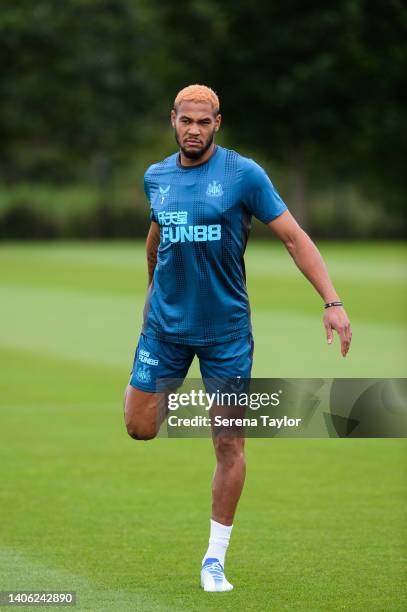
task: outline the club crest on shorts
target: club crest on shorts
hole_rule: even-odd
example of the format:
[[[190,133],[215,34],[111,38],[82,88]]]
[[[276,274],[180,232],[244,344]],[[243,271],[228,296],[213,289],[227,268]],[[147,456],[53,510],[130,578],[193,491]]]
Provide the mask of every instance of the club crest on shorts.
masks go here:
[[[147,383],[151,382],[151,375],[149,367],[147,365],[143,364],[137,368],[136,378],[141,382]]]
[[[221,184],[216,182],[216,180],[214,180],[210,183],[209,183],[206,191],[206,195],[210,197],[221,197],[223,194],[223,189]]]

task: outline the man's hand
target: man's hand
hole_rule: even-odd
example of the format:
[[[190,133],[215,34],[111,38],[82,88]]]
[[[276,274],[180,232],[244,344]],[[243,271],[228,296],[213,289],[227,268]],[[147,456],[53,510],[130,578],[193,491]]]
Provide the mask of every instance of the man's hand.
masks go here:
[[[298,267],[304,275],[312,284],[326,303],[340,301],[331,281],[323,259],[316,246],[298,224],[289,212],[287,210],[268,224],[270,228],[274,233],[284,244]],[[349,320],[344,309],[338,305],[326,309],[324,317],[324,324],[326,331],[328,344],[332,344],[333,338],[332,330],[336,330],[341,340],[341,352],[344,358],[349,350],[352,335]]]
[[[346,357],[349,350],[352,336],[352,333],[350,323],[345,311],[342,306],[334,306],[326,309],[323,319],[328,344],[331,344],[333,340],[333,330],[336,330],[340,338],[341,344],[341,352],[343,357]]]

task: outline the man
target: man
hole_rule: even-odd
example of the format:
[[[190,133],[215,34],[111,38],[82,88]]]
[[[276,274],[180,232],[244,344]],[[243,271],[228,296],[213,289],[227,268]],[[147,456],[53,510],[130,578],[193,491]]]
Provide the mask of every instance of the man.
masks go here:
[[[170,117],[180,151],[150,167],[145,174],[145,191],[151,207],[151,226],[147,238],[148,294],[144,311],[144,322],[125,399],[125,420],[129,436],[145,441],[155,436],[166,413],[166,394],[157,391],[156,380],[162,378],[184,379],[195,354],[199,357],[201,374],[206,379],[249,378],[252,366],[253,344],[243,258],[252,215],[264,222],[285,245],[299,268],[317,290],[325,303],[324,322],[328,344],[332,342],[334,329],[340,335],[342,356],[346,356],[352,339],[349,321],[331,281],[319,251],[288,211],[263,169],[255,162],[214,144],[214,136],[221,126],[218,96],[206,86],[192,85],[181,90],[176,97]],[[212,487],[212,513],[209,546],[201,565],[201,585],[205,591],[227,591],[233,588],[224,576],[224,560],[232,529],[234,516],[245,478],[244,438],[219,435],[212,437],[217,461]]]

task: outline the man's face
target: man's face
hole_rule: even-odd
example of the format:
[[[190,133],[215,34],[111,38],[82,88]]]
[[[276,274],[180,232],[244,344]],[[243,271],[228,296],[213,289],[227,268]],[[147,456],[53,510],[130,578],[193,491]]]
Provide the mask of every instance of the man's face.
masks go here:
[[[219,128],[221,120],[220,114],[215,116],[212,105],[208,102],[189,102],[185,101],[180,104],[177,112],[171,110],[171,123],[175,130],[175,134],[176,140],[183,154],[190,159],[198,159],[204,155],[213,142],[214,134]]]

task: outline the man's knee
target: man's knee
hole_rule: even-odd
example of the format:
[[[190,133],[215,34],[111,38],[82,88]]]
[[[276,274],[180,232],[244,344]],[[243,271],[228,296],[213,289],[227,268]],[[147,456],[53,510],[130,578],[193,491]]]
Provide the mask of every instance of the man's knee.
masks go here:
[[[125,393],[124,412],[124,416],[127,432],[132,439],[139,440],[150,440],[156,437],[158,431],[157,422],[157,415],[155,407],[155,403],[150,393],[145,393],[128,386]]]
[[[219,436],[214,438],[214,445],[217,459],[221,462],[233,464],[237,461],[244,460],[244,439],[240,438],[224,436]]]
[[[154,426],[142,424],[140,423],[126,422],[126,427],[128,435],[132,438],[136,440],[142,440],[146,441],[155,438],[157,434],[156,428]]]

